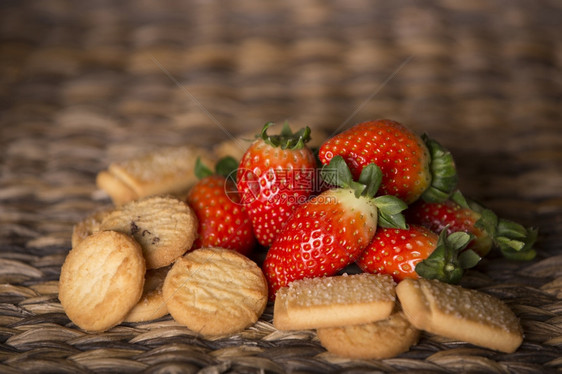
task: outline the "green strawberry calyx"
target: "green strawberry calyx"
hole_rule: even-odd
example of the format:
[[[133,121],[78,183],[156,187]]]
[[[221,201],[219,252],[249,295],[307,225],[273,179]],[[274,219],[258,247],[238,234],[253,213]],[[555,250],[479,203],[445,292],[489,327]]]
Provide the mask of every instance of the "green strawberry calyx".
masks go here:
[[[199,156],[196,160],[194,171],[195,174],[198,179],[202,179],[209,176],[214,175],[219,175],[228,178],[232,177],[234,175],[239,163],[234,157],[230,156],[225,156],[217,161],[215,165],[215,171],[212,170],[203,163]]]
[[[424,201],[435,203],[447,200],[457,187],[458,177],[454,160],[452,154],[439,143],[423,133],[422,139],[429,151],[431,160],[430,162],[431,182],[430,187],[421,195]]]
[[[488,233],[492,239],[494,246],[499,249],[503,256],[507,259],[525,261],[531,260],[536,256],[536,252],[533,248],[538,236],[538,230],[535,228],[527,228],[520,224],[513,221],[498,217],[494,212],[478,203],[463,196],[461,192],[457,190],[452,195],[450,199],[462,207],[470,209],[479,214],[480,218],[475,222],[475,226]]]
[[[267,122],[262,129],[261,133],[256,137],[260,138],[269,145],[280,148],[284,150],[298,150],[303,148],[310,139],[311,129],[307,126],[293,133],[286,121],[284,124],[281,133],[277,135],[268,135],[267,130],[275,124],[272,122]]]
[[[386,195],[374,197],[380,186],[382,179],[382,172],[376,164],[372,163],[364,167],[357,181],[353,180],[352,174],[343,157],[338,154],[326,165],[321,170],[321,176],[324,182],[330,185],[353,190],[356,197],[365,196],[363,197],[372,198],[378,213],[378,225],[382,227],[397,228],[405,229],[407,227],[404,216],[402,213],[407,207],[406,203],[394,196]]]
[[[415,270],[417,274],[426,279],[436,279],[448,283],[455,284],[459,283],[465,270],[473,267],[477,265],[481,258],[477,253],[472,250],[464,250],[473,237],[465,232],[454,232],[447,236],[447,229],[444,229],[439,236],[438,242],[434,251],[424,260],[417,264]]]

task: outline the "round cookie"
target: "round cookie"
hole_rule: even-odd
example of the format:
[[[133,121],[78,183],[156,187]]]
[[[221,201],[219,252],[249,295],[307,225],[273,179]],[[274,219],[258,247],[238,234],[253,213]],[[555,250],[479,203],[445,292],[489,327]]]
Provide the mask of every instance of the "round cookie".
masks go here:
[[[141,245],[148,269],[154,269],[169,265],[191,248],[197,233],[198,222],[195,214],[185,202],[173,197],[166,197],[155,196],[130,202],[116,209],[105,217],[100,225],[100,229],[118,231],[132,236]]]
[[[260,268],[251,260],[235,251],[221,248],[202,248],[191,252],[176,261],[166,278],[163,289],[164,298],[169,312],[176,321],[186,326],[193,331],[205,336],[222,336],[239,332],[256,322],[263,312],[267,303],[267,285],[266,280]]]
[[[142,294],[145,271],[145,261],[139,244],[127,235],[121,233],[109,231],[101,231],[88,237],[69,252],[61,269],[59,288],[59,298],[66,314],[76,325],[87,331],[104,331],[122,322],[130,310],[139,300]]]
[[[112,211],[108,208],[109,209],[100,210],[93,213],[86,217],[81,221],[76,224],[73,228],[73,232],[71,238],[72,248],[76,247],[82,241],[89,236],[99,231],[102,220]]]
[[[345,357],[357,359],[381,359],[393,357],[401,353],[408,351],[411,346],[417,342],[420,332],[409,323],[402,312],[395,312],[385,319],[371,323],[341,327],[327,328],[317,329],[317,334],[321,343],[328,351]]]
[[[143,293],[141,298],[125,318],[124,322],[142,322],[156,319],[168,314],[168,310],[164,301],[162,290],[165,279],[170,267],[164,267],[157,269],[151,269],[146,272]]]

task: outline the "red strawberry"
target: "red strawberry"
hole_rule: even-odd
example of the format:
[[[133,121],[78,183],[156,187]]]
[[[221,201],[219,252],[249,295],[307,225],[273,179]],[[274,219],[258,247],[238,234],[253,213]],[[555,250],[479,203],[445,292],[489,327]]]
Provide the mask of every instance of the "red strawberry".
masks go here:
[[[469,251],[460,252],[466,245],[471,238],[468,234],[458,232],[446,238],[445,233],[439,236],[423,226],[409,225],[408,229],[379,228],[374,238],[356,262],[359,267],[365,272],[391,275],[397,283],[406,278],[417,278],[422,277],[430,279],[437,279],[449,283],[458,283],[465,269],[475,266],[481,258],[476,253]]]
[[[420,137],[402,124],[391,120],[376,120],[358,124],[330,139],[321,146],[319,153],[320,162],[327,164],[335,155],[341,155],[348,164],[354,177],[358,176],[363,168],[370,163],[374,163],[381,168],[383,175],[382,183],[379,193],[394,195],[408,204],[413,202],[423,195],[424,199],[430,201],[441,201],[446,199],[456,186],[457,180],[456,170],[451,154],[445,150],[436,142],[426,137]]]
[[[374,164],[364,168],[357,182],[353,181],[351,174],[343,159],[338,156],[333,159],[327,167],[322,169],[322,175],[331,184],[341,187],[327,190],[299,207],[291,217],[267,253],[263,267],[270,289],[270,297],[273,298],[278,289],[297,279],[333,275],[355,261],[374,235],[378,223],[382,225],[405,226],[404,218],[400,213],[406,206],[403,202],[392,196],[373,197],[380,184],[381,173],[379,168]]]
[[[268,246],[272,243],[280,230],[296,208],[308,199],[314,189],[314,177],[316,165],[313,152],[305,144],[310,138],[310,129],[307,127],[293,134],[287,124],[280,135],[267,136],[267,130],[273,123],[266,123],[260,135],[250,146],[241,159],[237,175],[237,186],[242,198],[241,202],[245,205],[251,220],[255,235],[261,245]]]
[[[203,166],[198,159],[195,172],[202,178],[190,189],[186,201],[193,209],[199,221],[198,236],[192,248],[213,247],[220,247],[234,250],[247,256],[254,247],[256,243],[250,220],[236,193],[230,193],[236,189],[235,182],[220,174],[214,174]],[[225,161],[224,158],[216,165],[219,172]],[[226,160],[232,164],[236,168],[238,163],[234,159]],[[228,175],[226,171],[221,173]]]
[[[486,256],[494,246],[498,247],[504,256],[511,259],[528,260],[533,259],[536,253],[532,248],[537,236],[537,231],[533,229],[528,229],[514,222],[498,217],[494,212],[478,204],[463,197],[460,191],[455,191],[450,199],[441,203],[417,202],[408,209],[407,214],[409,222],[422,225],[437,233],[441,233],[446,227],[448,233],[462,231],[471,234],[473,238],[467,247],[473,250],[482,257]]]
[[[415,203],[408,211],[408,221],[415,224],[423,225],[433,232],[440,233],[446,228],[448,233],[460,231],[466,232],[472,234],[473,238],[467,247],[472,249],[482,257],[486,256],[492,248],[492,241],[488,233],[475,225],[481,215],[468,208],[464,208],[450,200],[440,203],[433,203],[423,202]]]

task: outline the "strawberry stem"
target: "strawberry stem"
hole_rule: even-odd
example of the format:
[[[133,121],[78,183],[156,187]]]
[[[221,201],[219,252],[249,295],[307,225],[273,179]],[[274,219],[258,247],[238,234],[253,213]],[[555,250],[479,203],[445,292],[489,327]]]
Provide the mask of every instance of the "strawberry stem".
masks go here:
[[[455,189],[458,182],[458,178],[454,161],[452,154],[436,141],[423,134],[422,138],[428,148],[431,157],[430,168],[432,178],[431,185],[422,195],[422,200],[429,202],[442,202],[448,199]]]
[[[294,134],[287,123],[289,122],[285,122],[282,130],[279,135],[268,135],[267,130],[275,123],[271,122],[267,122],[262,129],[261,133],[257,136],[273,147],[278,147],[284,150],[295,150],[302,149],[310,139],[311,129],[307,126],[302,128]]]
[[[235,172],[239,166],[239,162],[235,158],[231,156],[225,156],[217,161],[215,168],[215,173],[224,177],[229,177],[236,174]]]
[[[448,283],[456,284],[460,282],[465,269],[471,268],[477,265],[481,258],[478,254],[471,250],[464,250],[472,238],[470,234],[463,232],[455,232],[447,236],[447,231],[445,228],[439,236],[438,242],[434,251],[424,260],[417,264],[415,270],[417,274],[426,279],[436,279]]]
[[[238,167],[238,161],[231,156],[225,156],[217,161],[214,172],[204,164],[199,157],[196,160],[194,171],[195,174],[198,179],[202,179],[209,176],[214,175],[219,175],[225,177],[232,177],[232,176]]]
[[[210,169],[205,165],[203,163],[200,158],[199,156],[196,160],[194,171],[195,174],[198,179],[202,179],[209,176],[213,175],[213,171]]]
[[[384,195],[374,199],[374,201],[378,211],[378,226],[386,228],[395,228],[406,229],[407,225],[402,211],[407,208],[407,204],[395,196],[389,195]]]
[[[357,181],[354,181],[352,174],[343,157],[337,154],[330,162],[321,169],[321,177],[328,184],[342,188],[348,188],[354,191],[356,197],[365,196],[363,197],[373,198],[373,201],[377,207],[378,215],[378,225],[382,227],[399,228],[405,229],[407,227],[404,215],[401,213],[407,208],[407,204],[395,196],[385,195],[374,198],[380,186],[382,179],[382,172],[376,164],[372,163],[364,167]]]
[[[379,167],[374,164],[370,164],[364,167],[358,180],[354,182],[352,174],[344,159],[341,155],[337,155],[330,160],[329,164],[325,165],[321,170],[321,176],[324,181],[330,185],[336,186],[342,188],[349,188],[353,190],[356,197],[362,196],[369,197],[373,197],[378,190],[382,179],[382,173]]]

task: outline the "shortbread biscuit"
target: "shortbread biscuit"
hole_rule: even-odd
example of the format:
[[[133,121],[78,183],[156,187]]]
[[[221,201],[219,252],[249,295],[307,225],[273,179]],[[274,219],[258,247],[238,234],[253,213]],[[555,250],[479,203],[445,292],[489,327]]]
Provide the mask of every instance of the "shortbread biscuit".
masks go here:
[[[198,221],[195,214],[185,202],[173,197],[152,196],[147,198],[130,202],[114,210],[103,219],[99,229],[118,231],[133,236],[141,245],[148,269],[152,269],[167,266],[190,249],[197,234]]]
[[[98,173],[96,179],[96,185],[101,189],[105,191],[110,197],[113,203],[117,206],[121,205],[126,203],[140,198],[140,196],[130,187],[126,185],[124,181],[121,180],[117,177],[109,172],[104,170]]]
[[[480,346],[508,353],[514,352],[522,342],[523,336],[519,320],[506,304],[493,296],[474,290],[467,289],[434,280],[418,279],[420,280],[406,279],[397,286],[397,294],[405,314],[409,321],[417,328],[439,335],[453,339],[457,339]]]
[[[389,275],[370,274],[364,273],[353,275],[346,275],[298,280],[279,290],[276,295],[273,323],[276,328],[282,330],[295,330],[345,326],[372,322],[386,318],[390,315],[395,305],[395,283]]]
[[[87,331],[104,331],[122,322],[125,317],[141,297],[143,288],[145,271],[145,263],[140,245],[130,237],[121,233],[110,231],[101,231],[88,237],[69,252],[61,269],[59,289],[59,298],[66,314],[76,325]]]
[[[218,248],[203,248],[192,251],[176,261],[166,278],[163,289],[164,298],[169,312],[175,320],[203,336],[224,336],[238,332],[255,323],[264,311],[267,303],[267,282],[260,268],[251,260],[233,250]]]
[[[341,327],[325,328],[317,329],[317,335],[321,343],[328,351],[344,357],[358,359],[383,359],[393,357],[401,353],[408,351],[410,347],[416,343],[419,339],[420,331],[411,325],[402,312],[400,311],[392,314],[387,318],[379,321],[365,324]]]
[[[205,164],[214,164],[214,157],[206,149],[187,145],[178,147],[168,147],[153,151],[131,159],[120,162],[111,163],[107,170],[99,172],[96,181],[98,187],[104,190],[112,199],[115,205],[120,205],[130,201],[153,195],[184,193],[197,179],[194,173],[194,168],[197,158],[201,158]]]
[[[100,230],[101,221],[110,213],[111,209],[108,208],[94,212],[86,217],[81,221],[74,225],[71,240],[71,244],[73,248],[75,247],[86,238]]]
[[[164,301],[162,289],[165,279],[170,267],[163,267],[163,268],[148,270],[145,276],[145,280],[142,297],[136,305],[132,309],[125,318],[124,322],[141,322],[153,320],[162,317],[168,313],[166,305]]]

